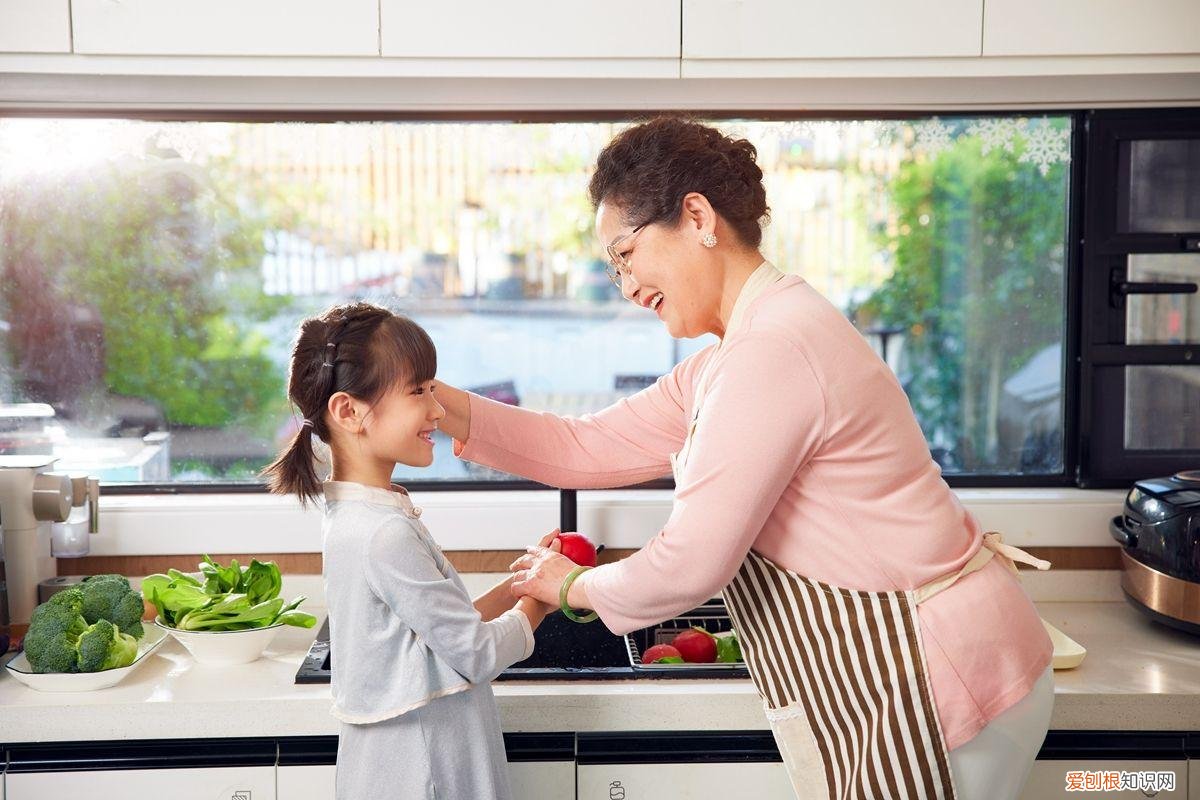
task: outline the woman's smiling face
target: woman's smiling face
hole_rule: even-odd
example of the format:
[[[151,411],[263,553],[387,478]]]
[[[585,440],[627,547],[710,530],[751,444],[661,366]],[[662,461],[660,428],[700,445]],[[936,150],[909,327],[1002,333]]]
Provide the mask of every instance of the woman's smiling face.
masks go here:
[[[677,227],[667,223],[651,224],[638,229],[623,219],[618,206],[605,202],[597,208],[596,231],[602,246],[614,245],[623,297],[657,314],[671,336],[678,338],[693,338],[712,331],[718,311],[721,289],[716,271],[707,268],[706,252],[699,242],[704,233],[702,221],[685,211]]]

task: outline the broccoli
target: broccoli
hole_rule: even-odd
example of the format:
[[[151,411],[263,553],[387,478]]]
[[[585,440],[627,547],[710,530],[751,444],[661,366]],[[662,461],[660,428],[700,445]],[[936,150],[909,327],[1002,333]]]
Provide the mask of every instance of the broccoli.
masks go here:
[[[75,587],[55,594],[49,601],[36,607],[31,617],[30,627],[24,638],[24,647],[28,660],[36,673],[79,672],[78,639],[88,627],[81,613],[83,602],[82,592]]]
[[[63,607],[69,609],[76,614],[81,614],[83,605],[83,595],[81,590],[77,587],[72,587],[55,593],[47,602],[48,605]]]
[[[25,654],[36,673],[62,673],[93,672],[130,665],[137,657],[137,641],[133,636],[121,632],[112,622],[102,619],[89,626],[83,614],[84,594],[81,589],[73,587],[53,595],[50,600],[35,608],[24,642]]]
[[[78,639],[79,672],[94,672],[127,666],[133,663],[137,655],[137,643],[133,636],[121,632],[110,621],[101,619],[87,628]]]
[[[86,578],[79,586],[83,599],[82,615],[89,625],[106,619],[125,633],[139,640],[145,633],[141,622],[144,612],[142,594],[132,589],[127,578],[117,574],[105,574]]]

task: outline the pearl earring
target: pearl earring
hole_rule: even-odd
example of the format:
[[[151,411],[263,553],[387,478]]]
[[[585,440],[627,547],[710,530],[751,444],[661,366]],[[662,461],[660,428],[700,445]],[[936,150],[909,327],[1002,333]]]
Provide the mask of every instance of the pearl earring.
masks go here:
[[[704,235],[701,240],[702,245],[707,248],[714,248],[717,244],[717,238],[714,233],[709,232]]]

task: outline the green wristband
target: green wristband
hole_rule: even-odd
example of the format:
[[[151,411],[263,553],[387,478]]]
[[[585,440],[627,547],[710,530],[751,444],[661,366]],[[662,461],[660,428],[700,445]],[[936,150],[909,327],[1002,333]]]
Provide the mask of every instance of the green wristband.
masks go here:
[[[559,595],[560,599],[560,607],[564,615],[571,620],[578,623],[588,623],[594,621],[599,617],[595,610],[586,615],[582,616],[577,615],[569,606],[567,600],[569,589],[578,576],[591,568],[583,566],[577,566],[567,575],[562,584]]]

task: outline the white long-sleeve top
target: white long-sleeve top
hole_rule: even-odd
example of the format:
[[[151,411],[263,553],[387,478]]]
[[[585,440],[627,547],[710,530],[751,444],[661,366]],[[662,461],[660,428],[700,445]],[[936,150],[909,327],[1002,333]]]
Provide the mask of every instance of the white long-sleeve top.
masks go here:
[[[346,723],[366,724],[396,717],[443,696],[467,690],[473,684],[488,683],[504,669],[532,654],[535,639],[527,617],[514,608],[485,623],[455,570],[419,519],[420,511],[401,487],[388,490],[355,483],[329,481],[324,484],[323,565],[331,638],[333,715]]]

